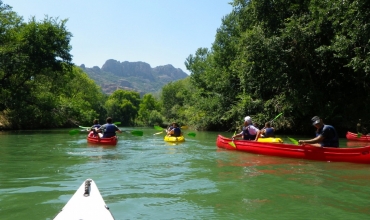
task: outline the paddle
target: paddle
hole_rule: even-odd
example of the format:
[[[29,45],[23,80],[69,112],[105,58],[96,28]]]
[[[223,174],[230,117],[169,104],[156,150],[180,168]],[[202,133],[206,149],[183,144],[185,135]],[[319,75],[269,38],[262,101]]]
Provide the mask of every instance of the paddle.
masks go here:
[[[125,130],[121,132],[126,132],[130,133],[135,136],[143,136],[143,131],[137,130],[130,131],[126,130]],[[75,135],[79,133],[80,131],[81,130],[74,129],[72,130],[70,130],[69,133],[71,135]],[[115,122],[112,124],[119,125],[122,123],[120,122]],[[79,126],[79,127],[85,129],[90,128],[92,127],[87,127]]]
[[[137,130],[130,131],[126,130],[121,132],[126,132],[130,133],[135,136],[143,136],[143,131]],[[71,135],[75,135],[79,133],[80,131],[81,130],[73,129],[75,130],[70,130],[69,133]]]
[[[137,130],[135,130],[131,131],[125,130],[121,132],[126,132],[130,133],[135,136],[143,136],[143,131]]]
[[[278,114],[273,120],[269,121],[272,122],[282,115],[284,113],[282,113]]]
[[[228,144],[235,148],[236,148],[236,146],[234,142],[234,139],[231,140],[233,141],[228,143]],[[235,136],[236,132],[237,131],[234,131],[234,135],[232,136]]]
[[[155,125],[154,124],[154,129],[160,131],[164,130],[162,127]],[[188,126],[181,126],[180,128],[185,130],[188,129]]]
[[[163,131],[164,129],[162,127],[155,125],[154,124],[154,129],[159,131]]]
[[[163,134],[161,133],[163,133],[165,129],[162,128],[162,127],[155,125],[154,124],[154,129],[157,130],[162,131],[154,134],[153,135]]]
[[[73,129],[75,130],[70,130],[69,133],[70,135],[74,135],[79,133],[80,131],[81,130]]]
[[[79,126],[79,128],[81,128],[85,130],[88,130],[92,127],[87,127]]]
[[[257,134],[257,137],[256,142],[260,137],[261,135],[261,138],[263,134],[262,131],[267,127],[263,127]],[[273,121],[280,117],[283,113],[279,113],[275,118],[270,121],[270,126],[271,126]]]
[[[86,129],[86,130],[90,130],[91,128],[92,127],[87,127],[79,126],[79,128]],[[122,123],[120,122],[115,122],[112,124],[119,125]]]
[[[298,141],[292,138],[288,137],[289,140],[295,145],[299,145]]]
[[[161,133],[163,133],[165,129],[162,128],[162,127],[155,125],[154,124],[154,129],[160,131],[162,131],[154,134],[153,135],[163,134]],[[192,132],[191,132],[187,134],[188,136],[195,137],[196,135],[196,133]],[[181,126],[180,128],[185,130],[188,129],[188,126]]]
[[[232,142],[229,142],[229,146],[230,145],[235,148],[236,148],[236,144],[235,146],[234,141],[232,138]]]
[[[192,132],[191,132],[187,134],[188,136],[195,137],[196,135],[196,133]]]

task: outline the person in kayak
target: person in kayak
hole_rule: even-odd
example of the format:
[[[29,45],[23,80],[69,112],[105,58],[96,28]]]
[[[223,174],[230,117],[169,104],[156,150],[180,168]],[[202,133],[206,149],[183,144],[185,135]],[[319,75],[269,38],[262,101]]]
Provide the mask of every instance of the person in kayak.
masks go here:
[[[252,120],[250,116],[246,116],[244,120],[244,125],[241,132],[238,134],[232,136],[233,139],[237,137],[242,137],[244,141],[245,140],[256,140],[257,134],[259,131],[259,129],[254,126],[252,122]]]
[[[167,133],[173,129],[174,127],[175,122],[173,122],[173,124],[172,122],[166,130]]]
[[[360,135],[369,135],[367,131],[367,128],[363,126],[361,119],[360,118],[356,126],[357,133]]]
[[[309,144],[318,147],[339,147],[339,142],[338,135],[334,127],[333,126],[324,124],[321,118],[317,116],[315,116],[310,120],[314,123],[311,124],[316,127],[316,137],[312,139],[308,140],[300,140],[297,142],[301,145],[305,144]]]
[[[94,119],[93,124],[93,125],[90,129],[92,132],[93,130],[94,136],[95,136],[99,134],[100,138],[102,135],[102,134],[97,132],[96,130],[100,128],[102,126],[99,124],[99,120],[98,119]]]
[[[101,127],[97,129],[96,128],[97,132],[102,132],[103,134],[102,138],[108,138],[116,136],[116,132],[122,133],[122,131],[114,124],[112,124],[112,118],[110,117],[109,116],[106,120],[107,123],[101,126]]]
[[[173,123],[173,128],[167,132],[168,137],[169,136],[172,136],[177,137],[182,136],[182,134],[181,130],[178,125],[177,123]]]
[[[275,129],[272,127],[271,126],[270,122],[266,122],[265,125],[265,127],[258,132],[257,135],[258,138],[262,138],[275,137],[274,133]]]

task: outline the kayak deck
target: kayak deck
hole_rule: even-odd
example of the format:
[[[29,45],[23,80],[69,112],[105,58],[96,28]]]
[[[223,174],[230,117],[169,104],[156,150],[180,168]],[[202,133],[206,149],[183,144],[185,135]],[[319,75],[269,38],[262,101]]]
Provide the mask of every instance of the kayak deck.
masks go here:
[[[169,142],[184,142],[185,140],[184,136],[174,137],[175,136],[170,136],[166,135],[164,138],[164,141]]]
[[[118,137],[116,136],[108,138],[100,138],[96,133],[96,136],[92,130],[88,135],[87,138],[87,142],[90,143],[98,144],[111,145],[116,145],[118,141]]]
[[[92,179],[86,179],[71,198],[63,208],[53,220],[68,220],[72,219],[85,220],[89,219],[90,220],[103,220],[101,219],[108,220],[113,220],[114,218],[109,209],[106,205],[95,183]]]

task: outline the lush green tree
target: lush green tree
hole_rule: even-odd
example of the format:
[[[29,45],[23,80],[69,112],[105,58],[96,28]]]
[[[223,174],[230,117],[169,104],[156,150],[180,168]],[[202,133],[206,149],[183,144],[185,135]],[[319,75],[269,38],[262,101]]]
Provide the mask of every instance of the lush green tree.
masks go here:
[[[88,76],[82,69],[78,67],[74,67],[72,72],[74,76],[73,79],[64,86],[64,93],[59,97],[60,102],[58,106],[55,110],[61,118],[60,121],[66,122],[72,122],[73,124],[84,125],[91,125],[94,119],[98,119],[102,122],[104,122],[106,118],[106,111],[104,107],[104,104],[107,98],[102,92],[100,87],[91,79]]]
[[[139,109],[140,101],[140,95],[138,92],[121,90],[117,90],[111,94],[105,104],[105,107],[107,111],[108,116],[113,118],[113,121],[118,121],[122,123],[122,125],[134,125],[135,119],[137,118]]]
[[[234,111],[231,107],[236,101],[240,92],[240,82],[236,72],[232,71],[232,64],[237,57],[240,35],[240,26],[237,25],[239,18],[237,13],[233,12],[223,18],[221,27],[217,29],[216,38],[211,50],[203,48],[199,48],[196,52],[195,56],[191,55],[186,59],[186,67],[191,73],[191,83],[195,86],[196,90],[192,96],[194,101],[192,107],[195,110],[192,110],[197,117],[193,117],[188,119],[198,121],[197,126],[198,129],[212,129],[223,128],[233,123],[237,117],[241,118],[237,111]]]
[[[162,114],[166,117],[167,123],[176,122],[183,124],[187,121],[187,117],[185,117],[184,112],[191,103],[189,100],[191,96],[191,92],[189,88],[189,82],[190,84],[189,78],[184,79],[169,83],[162,88],[161,96],[162,106]]]
[[[138,116],[138,120],[139,124],[150,126],[152,126],[156,124],[162,124],[163,122],[163,116],[160,114],[161,108],[159,101],[156,100],[152,94],[145,94],[143,97],[139,106]]]
[[[15,12],[11,11],[11,7],[5,5],[0,1],[0,79],[0,112],[6,115],[14,128],[29,128],[42,126],[55,126],[55,123],[48,118],[47,114],[52,114],[58,102],[58,96],[62,94],[64,85],[72,78],[71,71],[73,64],[71,63],[72,57],[69,53],[71,49],[70,43],[71,33],[66,30],[66,20],[58,21],[60,20],[47,17],[43,20],[39,22],[32,18],[26,24]],[[42,114],[49,123],[39,119]]]
[[[279,127],[296,131],[307,131],[310,117],[317,115],[324,117],[325,121],[336,125],[345,131],[358,117],[370,119],[366,113],[370,108],[361,104],[369,101],[369,51],[370,28],[369,21],[369,2],[364,0],[352,1],[331,0],[327,1],[311,0],[299,0],[295,1],[281,0],[274,1],[264,0],[259,1],[233,0],[233,12],[223,18],[221,27],[217,30],[216,37],[211,50],[200,48],[186,60],[187,69],[191,72],[191,82],[195,89],[189,101],[193,104],[187,109],[197,113],[194,122],[205,129],[232,128],[236,122],[246,115],[251,115],[260,123],[270,120],[282,111],[285,115],[277,121]]]

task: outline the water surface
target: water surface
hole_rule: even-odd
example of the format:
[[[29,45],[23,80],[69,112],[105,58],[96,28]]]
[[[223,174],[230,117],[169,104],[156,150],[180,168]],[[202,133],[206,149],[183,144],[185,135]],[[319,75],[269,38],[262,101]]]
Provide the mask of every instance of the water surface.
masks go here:
[[[84,133],[70,136],[67,130],[0,132],[0,219],[52,219],[66,203],[85,179],[92,178],[96,183],[104,199],[116,219],[249,219],[253,220],[264,219],[367,219],[370,214],[370,166],[365,164],[322,162],[266,156],[218,149],[215,143],[218,132],[196,132],[196,137],[186,137],[186,142],[178,144],[171,144],[163,141],[163,135],[152,135],[158,131],[151,129],[143,128],[144,136],[139,137],[126,133],[120,134],[118,145],[111,147],[88,144]],[[340,147],[355,147],[365,145],[360,142],[351,142],[341,139]],[[232,133],[221,133],[231,137]]]

